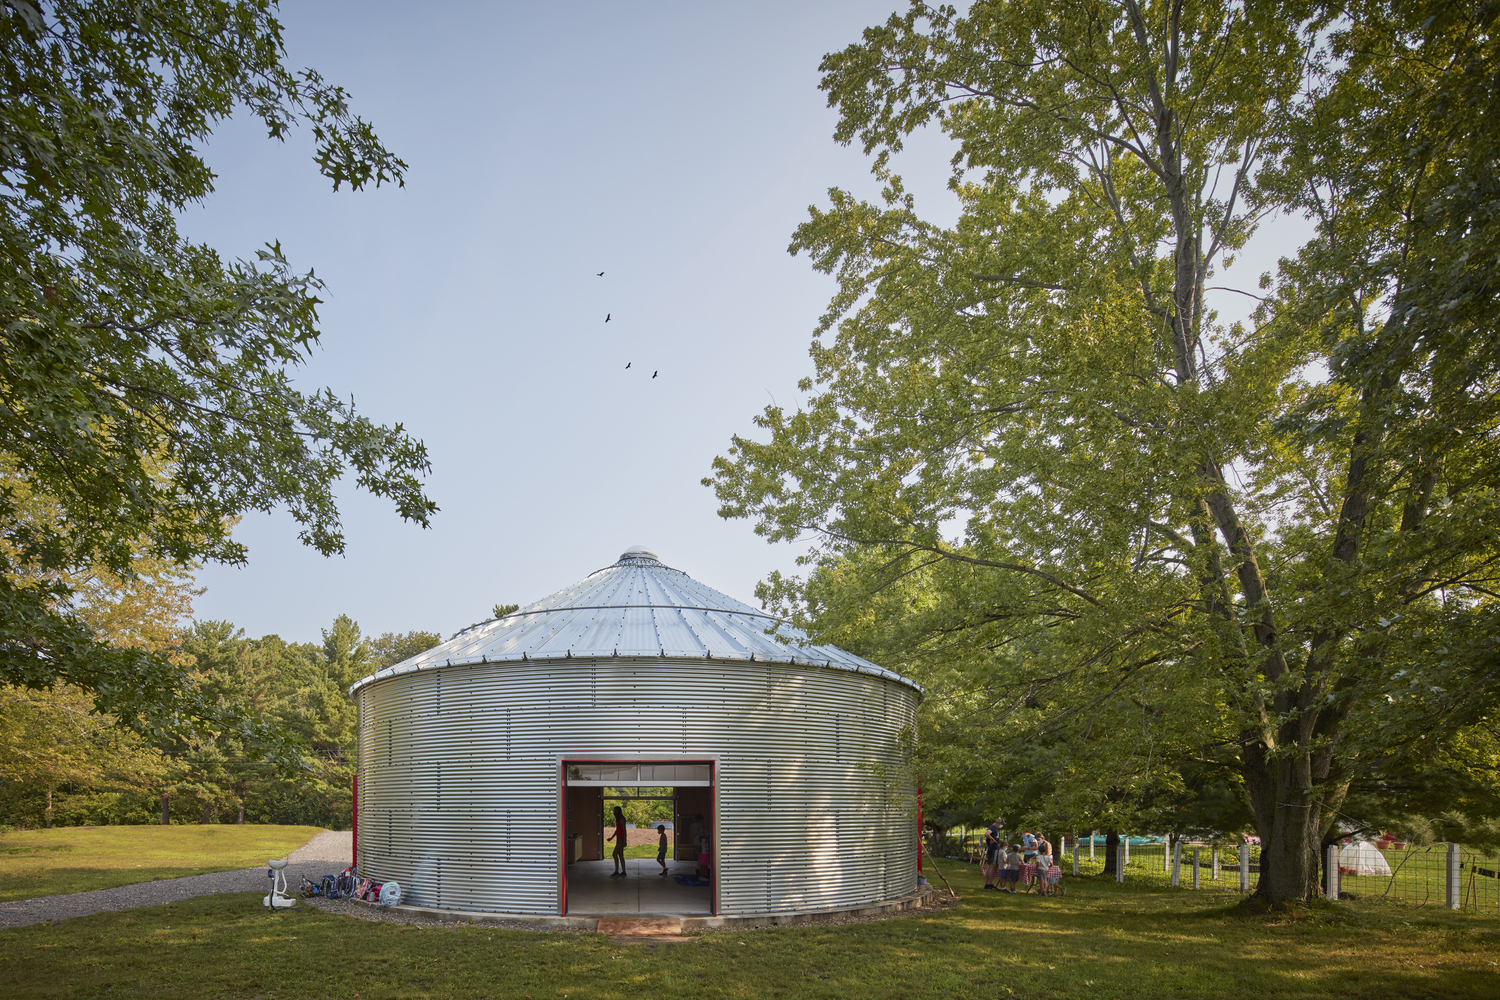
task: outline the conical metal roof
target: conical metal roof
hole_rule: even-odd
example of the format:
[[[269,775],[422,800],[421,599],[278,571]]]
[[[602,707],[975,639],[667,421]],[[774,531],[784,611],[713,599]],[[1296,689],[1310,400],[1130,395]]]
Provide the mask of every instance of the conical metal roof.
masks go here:
[[[360,680],[350,688],[351,693],[376,680],[407,672],[468,664],[541,659],[594,658],[617,656],[776,661],[880,675],[922,691],[921,685],[834,646],[809,644],[806,634],[753,607],[695,581],[685,573],[667,566],[653,553],[638,545],[624,552],[614,564],[594,572],[581,581],[506,616],[469,627],[438,646]],[[775,637],[766,630],[779,625]]]

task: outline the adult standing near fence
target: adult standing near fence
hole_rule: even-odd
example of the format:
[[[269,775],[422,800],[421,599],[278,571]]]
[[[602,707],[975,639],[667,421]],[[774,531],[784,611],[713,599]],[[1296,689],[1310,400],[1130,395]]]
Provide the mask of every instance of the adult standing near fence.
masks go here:
[[[995,883],[1000,866],[1000,854],[1002,846],[1000,839],[1001,820],[997,819],[987,828],[984,838],[984,861],[982,867],[982,872],[985,879],[984,889],[995,890],[999,888]]]

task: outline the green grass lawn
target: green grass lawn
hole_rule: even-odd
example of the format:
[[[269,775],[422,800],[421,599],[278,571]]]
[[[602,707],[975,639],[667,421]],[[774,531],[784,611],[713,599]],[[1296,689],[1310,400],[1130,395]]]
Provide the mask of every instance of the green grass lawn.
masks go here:
[[[630,859],[649,858],[654,859],[657,855],[659,834],[653,829],[630,829],[627,834],[626,858]],[[668,843],[668,859],[672,858],[674,849],[673,830],[669,828],[666,832]],[[605,846],[605,857],[609,857],[614,845],[608,842]]]
[[[1363,902],[1374,902],[1440,909],[1446,900],[1446,844],[1382,851],[1393,872],[1391,876],[1345,874],[1341,880],[1341,891]],[[1500,871],[1500,857],[1492,852],[1477,852],[1466,848],[1461,851],[1463,864],[1460,883],[1460,903],[1465,911],[1500,917],[1500,879],[1488,873]],[[1163,886],[1170,885],[1170,869],[1164,864],[1165,854],[1161,844],[1132,847],[1126,870],[1127,881]],[[1237,891],[1239,882],[1238,855],[1233,849],[1221,851],[1221,869],[1218,881],[1211,878],[1211,850],[1205,847],[1199,849],[1201,883],[1205,891]],[[1088,858],[1086,844],[1079,862],[1082,874],[1101,873],[1104,863],[1104,849],[1097,847],[1095,858]],[[1191,886],[1191,848],[1183,848],[1181,884]],[[1060,862],[1066,872],[1072,872],[1072,854]],[[1257,875],[1251,874],[1252,886]]]
[[[206,825],[63,827],[0,835],[0,902],[105,888],[165,878],[252,867],[302,846],[320,828],[272,825]]]
[[[697,943],[662,947],[617,945],[600,935],[375,924],[305,908],[268,917],[253,894],[225,895],[0,932],[0,994],[7,998],[121,996],[201,998],[207,996],[373,1000],[416,998],[707,998],[937,998],[1014,997],[1087,1000],[1177,997],[1311,1000],[1315,998],[1496,997],[1500,992],[1500,919],[1345,903],[1297,918],[1239,913],[1228,895],[1075,879],[1061,900],[980,892],[977,868],[951,864],[944,869],[966,898],[959,908],[846,927],[809,926],[702,935]]]

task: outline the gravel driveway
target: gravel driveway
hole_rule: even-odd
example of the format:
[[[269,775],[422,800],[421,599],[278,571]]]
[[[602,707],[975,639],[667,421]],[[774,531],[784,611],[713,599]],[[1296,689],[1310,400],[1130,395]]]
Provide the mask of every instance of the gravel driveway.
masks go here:
[[[267,892],[270,882],[264,865],[254,868],[147,882],[108,889],[0,903],[0,928],[23,926],[97,913],[172,902],[196,896],[225,892]],[[302,877],[316,880],[327,874],[335,874],[350,863],[352,855],[352,836],[350,832],[324,831],[313,836],[310,841],[287,856],[291,862],[286,869],[288,888],[294,892]]]

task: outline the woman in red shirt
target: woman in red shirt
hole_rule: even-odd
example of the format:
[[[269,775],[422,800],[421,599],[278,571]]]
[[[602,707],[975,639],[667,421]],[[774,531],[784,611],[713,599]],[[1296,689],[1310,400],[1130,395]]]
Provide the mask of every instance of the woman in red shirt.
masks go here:
[[[606,840],[615,841],[615,845],[612,857],[616,870],[610,877],[623,877],[627,875],[625,863],[626,833],[625,819],[621,807],[615,805],[614,809],[615,825],[615,832]]]

